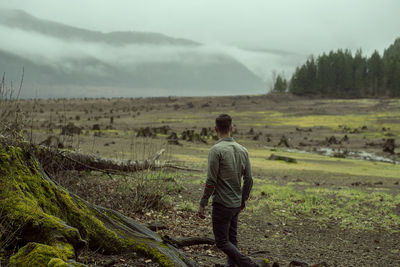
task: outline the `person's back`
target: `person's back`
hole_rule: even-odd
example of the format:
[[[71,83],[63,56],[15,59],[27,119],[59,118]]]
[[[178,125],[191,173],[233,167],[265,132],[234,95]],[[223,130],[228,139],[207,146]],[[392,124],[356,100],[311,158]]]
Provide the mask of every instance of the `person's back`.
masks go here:
[[[238,216],[240,212],[245,206],[245,202],[248,198],[253,184],[251,169],[248,153],[246,149],[235,141],[230,135],[232,131],[232,118],[228,115],[224,114],[217,117],[215,129],[220,136],[220,140],[211,148],[208,158],[208,167],[207,178],[203,195],[200,201],[200,205],[198,213],[200,218],[204,218],[204,211],[210,196],[213,195],[213,200],[212,219],[214,235],[217,247],[223,251],[228,257],[228,266],[258,266],[247,257],[241,254],[237,247],[237,230]],[[244,180],[242,188],[241,183],[242,176]]]
[[[234,208],[241,207],[242,203],[242,190],[241,181],[243,176],[246,186],[244,186],[245,192],[243,192],[244,198],[247,199],[251,187],[250,182],[252,185],[251,173],[251,169],[247,150],[239,144],[231,137],[222,137],[211,149],[209,155],[208,177],[212,179],[215,177],[216,182],[215,189],[213,193],[213,203],[218,203],[228,208]]]

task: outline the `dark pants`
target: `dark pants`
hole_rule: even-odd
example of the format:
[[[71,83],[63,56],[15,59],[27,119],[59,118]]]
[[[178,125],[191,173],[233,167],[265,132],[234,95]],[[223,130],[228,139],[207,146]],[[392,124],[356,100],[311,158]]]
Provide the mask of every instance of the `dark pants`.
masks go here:
[[[237,247],[237,230],[238,216],[240,212],[241,208],[229,208],[217,203],[213,204],[212,216],[213,230],[216,243],[216,246],[225,253],[228,257],[228,266],[258,266],[247,257],[241,254]]]

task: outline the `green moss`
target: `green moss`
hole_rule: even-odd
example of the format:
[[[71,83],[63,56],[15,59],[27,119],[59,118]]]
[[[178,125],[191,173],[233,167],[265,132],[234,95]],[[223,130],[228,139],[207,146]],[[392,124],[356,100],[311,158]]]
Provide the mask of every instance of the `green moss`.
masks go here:
[[[74,261],[70,261],[66,262],[58,258],[53,258],[48,262],[47,267],[82,267],[87,266],[82,264],[81,264]]]
[[[57,258],[53,258],[48,262],[47,267],[70,267],[71,265],[62,260],[63,259]]]
[[[50,265],[53,266],[72,266],[71,264],[67,264],[68,260],[74,257],[74,250],[72,246],[68,244],[59,244],[52,246],[31,242],[30,242],[19,250],[17,254],[16,254],[10,258],[9,266],[48,266],[49,262],[57,263],[57,265]]]
[[[3,212],[14,231],[18,231],[21,243],[28,243],[12,259],[13,267],[31,261],[36,264],[27,266],[34,266],[46,264],[51,261],[52,266],[70,266],[67,260],[74,256],[74,251],[84,245],[86,240],[90,248],[106,254],[114,254],[129,251],[137,251],[152,258],[163,266],[174,266],[173,262],[162,252],[164,244],[146,238],[140,234],[135,235],[132,231],[126,231],[126,226],[116,227],[116,225],[124,223],[115,218],[111,218],[94,208],[89,208],[85,202],[77,197],[73,197],[67,192],[42,176],[39,165],[28,153],[23,153],[21,148],[8,147],[0,150],[0,183],[1,187],[0,196],[0,204],[3,208]]]
[[[166,255],[162,253],[157,249],[154,248],[150,246],[145,243],[140,243],[136,244],[135,248],[137,252],[142,253],[149,256],[154,260],[158,262],[161,266],[168,267],[174,267],[175,265]],[[168,248],[167,245],[161,244],[162,247],[167,248]]]

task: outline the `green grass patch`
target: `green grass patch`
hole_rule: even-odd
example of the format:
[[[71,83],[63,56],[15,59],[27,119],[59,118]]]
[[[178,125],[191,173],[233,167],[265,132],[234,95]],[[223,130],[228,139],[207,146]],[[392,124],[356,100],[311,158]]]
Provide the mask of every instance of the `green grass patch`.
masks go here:
[[[316,171],[316,172],[328,175],[330,173],[348,175],[366,176],[399,178],[400,169],[400,165],[390,164],[392,163],[374,162],[361,160],[345,159],[314,154],[279,151],[279,155],[291,157],[297,159],[297,164],[292,164],[282,161],[267,160],[270,155],[278,152],[265,149],[250,149],[249,152],[251,160],[252,166],[265,172],[273,170],[278,171],[283,170],[287,171],[291,170],[298,171]]]
[[[400,194],[393,196],[389,194],[378,192],[369,193],[352,189],[347,189],[337,190],[321,188],[309,188],[303,191],[298,191],[290,186],[278,186],[269,184],[265,184],[255,188],[252,194],[254,197],[249,202],[248,209],[253,212],[257,212],[268,207],[273,215],[289,220],[294,221],[300,220],[306,218],[324,225],[331,223],[337,224],[341,227],[359,230],[373,230],[382,229],[396,232],[400,232],[400,217],[393,211],[400,203]]]

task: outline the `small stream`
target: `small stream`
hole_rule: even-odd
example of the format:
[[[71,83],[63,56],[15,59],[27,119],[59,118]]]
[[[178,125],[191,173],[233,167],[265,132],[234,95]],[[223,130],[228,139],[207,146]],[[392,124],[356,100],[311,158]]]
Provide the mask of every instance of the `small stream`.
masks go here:
[[[289,152],[302,153],[311,154],[315,154],[333,157],[342,158],[354,159],[359,160],[363,160],[381,162],[396,164],[400,164],[400,162],[387,157],[381,156],[374,153],[363,151],[350,151],[339,149],[334,149],[326,147],[319,148],[314,148],[313,151],[308,151],[291,148],[280,148],[284,151]],[[277,149],[275,148],[266,146],[265,148],[272,149]]]

